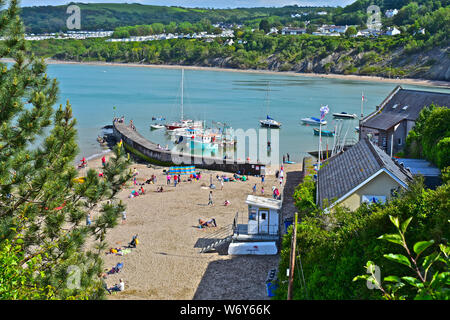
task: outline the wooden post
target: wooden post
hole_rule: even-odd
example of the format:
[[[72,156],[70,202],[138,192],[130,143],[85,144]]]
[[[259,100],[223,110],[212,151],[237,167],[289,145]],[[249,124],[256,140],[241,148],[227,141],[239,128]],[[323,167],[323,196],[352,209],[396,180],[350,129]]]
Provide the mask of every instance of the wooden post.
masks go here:
[[[287,300],[292,300],[293,292],[293,286],[294,272],[295,262],[296,242],[296,238],[297,220],[298,214],[296,211],[295,215],[293,228],[293,232],[291,244],[290,261],[289,274],[288,293]]]

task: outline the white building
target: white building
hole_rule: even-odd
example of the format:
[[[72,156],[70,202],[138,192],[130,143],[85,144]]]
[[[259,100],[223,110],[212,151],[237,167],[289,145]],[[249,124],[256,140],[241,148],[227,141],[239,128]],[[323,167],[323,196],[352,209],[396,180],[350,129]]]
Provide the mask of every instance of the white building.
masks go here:
[[[298,35],[307,33],[305,28],[296,28],[286,27],[282,29],[281,32],[284,35]]]
[[[239,224],[238,222],[243,218],[237,214],[233,223],[233,240],[228,249],[228,254],[241,255],[253,254],[258,255],[270,255],[278,253],[276,242],[280,236],[280,227],[282,200],[274,200],[276,199],[248,195],[246,202],[248,205],[248,215],[245,223]]]
[[[389,29],[385,32],[385,35],[392,36],[393,36],[397,35],[401,33],[402,32],[395,27],[391,28],[387,28]]]

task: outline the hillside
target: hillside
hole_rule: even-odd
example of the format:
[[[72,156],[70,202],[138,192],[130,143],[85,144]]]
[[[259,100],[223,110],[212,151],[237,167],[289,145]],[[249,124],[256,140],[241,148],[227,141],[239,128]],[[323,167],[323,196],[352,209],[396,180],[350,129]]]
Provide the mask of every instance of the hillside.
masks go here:
[[[290,15],[299,11],[312,13],[320,11],[320,8],[301,8],[294,6],[288,6],[281,8],[263,8],[213,9],[203,9],[159,6],[135,4],[96,4],[92,3],[88,4],[74,3],[80,7],[81,11],[81,28],[84,30],[113,30],[118,27],[156,23],[168,24],[172,22],[178,23],[183,22],[197,22],[203,19],[207,19],[212,23],[224,22],[229,23],[258,23],[262,18],[273,17],[277,17],[282,23],[293,20]],[[66,12],[67,6],[38,6],[34,7],[26,7],[22,8],[21,16],[26,27],[27,33],[40,33],[66,31],[66,20],[69,16]]]

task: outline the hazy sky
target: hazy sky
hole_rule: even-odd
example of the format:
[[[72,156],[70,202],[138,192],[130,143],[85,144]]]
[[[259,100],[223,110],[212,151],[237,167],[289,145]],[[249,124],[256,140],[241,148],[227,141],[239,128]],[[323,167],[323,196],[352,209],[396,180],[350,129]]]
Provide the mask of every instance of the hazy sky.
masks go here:
[[[235,7],[279,7],[287,5],[292,5],[296,4],[300,6],[345,6],[354,2],[356,0],[75,0],[72,2],[93,3],[135,3],[172,6],[195,7],[234,8]],[[72,1],[66,0],[21,0],[22,6],[58,5],[63,5]]]

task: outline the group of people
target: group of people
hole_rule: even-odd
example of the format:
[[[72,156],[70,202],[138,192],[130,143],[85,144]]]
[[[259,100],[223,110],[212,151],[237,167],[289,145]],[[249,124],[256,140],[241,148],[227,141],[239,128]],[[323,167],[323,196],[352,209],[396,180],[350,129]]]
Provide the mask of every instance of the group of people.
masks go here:
[[[283,163],[290,162],[290,156],[288,152],[286,156],[283,154],[282,159],[283,159]]]
[[[124,265],[123,262],[119,262],[110,270],[106,273],[100,274],[98,275],[103,278],[103,286],[108,293],[110,294],[113,292],[120,292],[125,290],[125,284],[122,278],[120,280],[119,278],[119,283],[114,285],[114,286],[110,288],[109,289],[104,280],[107,276],[109,274],[113,274],[118,273],[122,270]],[[128,253],[131,248],[136,248],[139,243],[138,234],[134,235],[128,245],[125,249],[119,248],[110,248],[109,254],[114,254],[123,255],[126,253]]]
[[[116,116],[113,120],[114,122],[123,123],[124,121],[124,116],[123,116],[119,118],[117,117]]]

